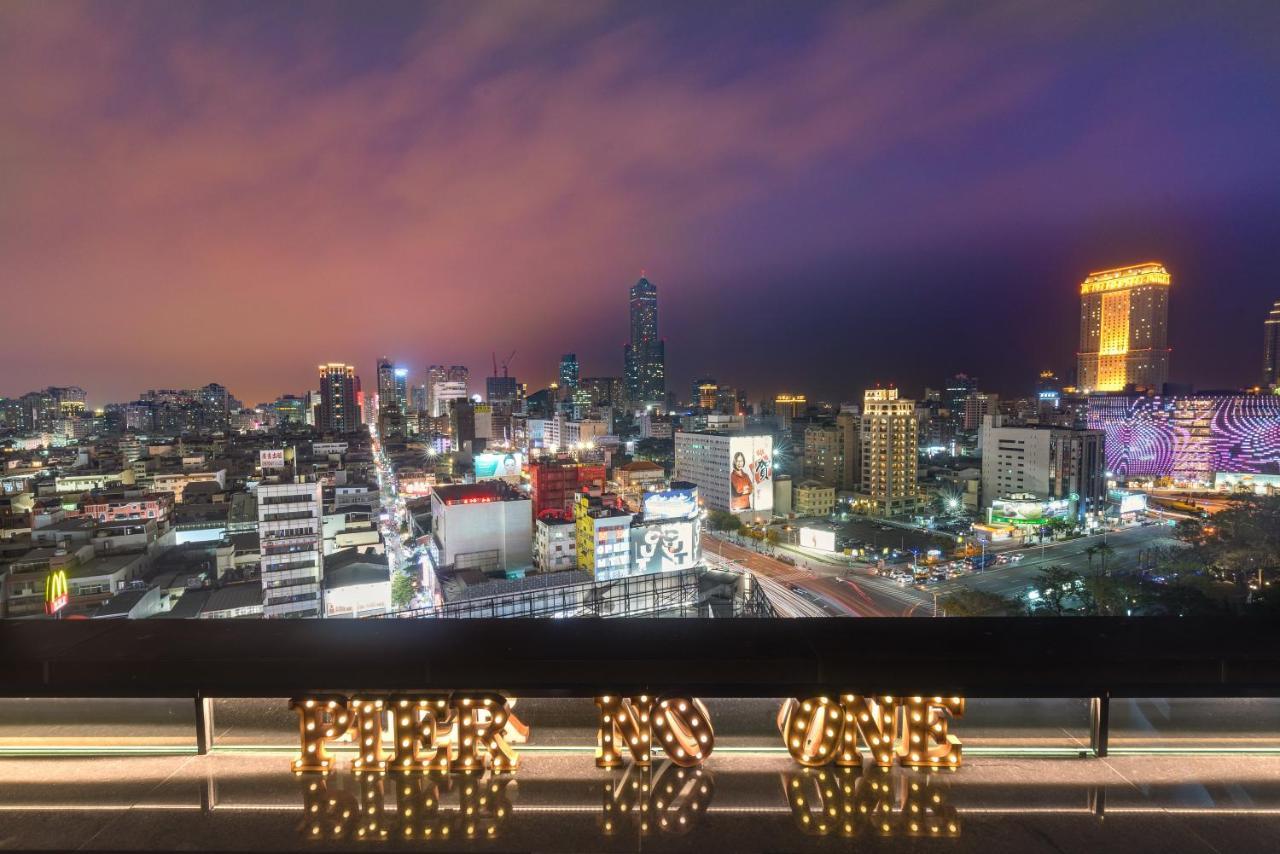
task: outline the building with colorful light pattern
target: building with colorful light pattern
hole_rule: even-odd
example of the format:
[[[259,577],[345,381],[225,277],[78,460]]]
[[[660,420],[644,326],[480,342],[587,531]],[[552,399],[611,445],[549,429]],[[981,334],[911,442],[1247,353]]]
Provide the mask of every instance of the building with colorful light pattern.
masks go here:
[[[1211,484],[1216,473],[1280,474],[1280,396],[1268,394],[1228,394],[1220,395],[1190,395],[1171,397],[1128,395],[1095,395],[1089,398],[1088,427],[1105,431],[1105,449],[1108,469],[1118,479],[1169,478],[1179,482]]]

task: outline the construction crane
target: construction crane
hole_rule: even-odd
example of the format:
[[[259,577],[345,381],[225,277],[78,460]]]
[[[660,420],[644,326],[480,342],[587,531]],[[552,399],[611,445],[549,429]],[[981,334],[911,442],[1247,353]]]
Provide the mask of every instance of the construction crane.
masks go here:
[[[510,355],[503,360],[501,364],[503,377],[508,377],[509,365],[518,351],[514,349]],[[498,377],[498,362],[496,358],[496,352],[491,351],[491,355],[493,362],[493,376]]]

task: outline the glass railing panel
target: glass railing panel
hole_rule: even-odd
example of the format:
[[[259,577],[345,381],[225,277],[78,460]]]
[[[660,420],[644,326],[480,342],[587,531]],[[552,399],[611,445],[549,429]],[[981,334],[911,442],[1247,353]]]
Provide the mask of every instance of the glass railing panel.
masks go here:
[[[1126,751],[1199,750],[1250,752],[1280,751],[1280,698],[1222,698],[1208,699],[1186,698],[1149,699],[1113,698],[1110,704],[1110,749],[1114,752]]]
[[[12,752],[47,750],[94,750],[195,749],[195,705],[193,699],[39,698],[0,698],[0,750]]]

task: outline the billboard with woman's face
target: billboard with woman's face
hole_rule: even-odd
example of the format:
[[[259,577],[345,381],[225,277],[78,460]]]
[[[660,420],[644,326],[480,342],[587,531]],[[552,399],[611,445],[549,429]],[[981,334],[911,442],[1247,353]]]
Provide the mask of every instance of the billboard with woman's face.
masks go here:
[[[772,435],[758,436],[735,436],[730,441],[730,510],[734,512],[751,511],[771,511],[773,507],[773,468]]]
[[[501,478],[507,479],[518,478],[521,474],[523,466],[523,458],[521,454],[517,453],[486,453],[476,454],[474,458],[475,479],[479,481],[488,479]]]

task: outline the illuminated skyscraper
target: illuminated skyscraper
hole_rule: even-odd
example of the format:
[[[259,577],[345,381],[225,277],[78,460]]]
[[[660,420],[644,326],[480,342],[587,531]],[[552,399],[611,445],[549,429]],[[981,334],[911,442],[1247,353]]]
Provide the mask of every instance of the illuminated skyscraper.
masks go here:
[[[1264,340],[1264,363],[1263,386],[1273,388],[1280,387],[1280,300],[1277,300],[1264,324],[1265,335]]]
[[[651,404],[661,405],[665,399],[665,344],[658,336],[658,300],[656,286],[643,276],[630,289],[629,307],[630,317],[630,340],[624,349],[626,393],[632,406],[638,408]]]
[[[703,377],[692,382],[692,390],[691,405],[703,410],[710,411],[717,409],[719,388],[717,381],[710,377]]]
[[[340,363],[331,363],[319,366],[321,402],[317,425],[323,430],[338,433],[357,432],[360,424],[360,415],[357,397],[359,384],[353,366]]]
[[[942,402],[947,408],[949,417],[953,425],[958,428],[963,425],[966,401],[969,395],[978,391],[978,379],[963,373],[957,373],[945,381]]]
[[[559,371],[559,386],[561,393],[567,397],[578,387],[579,379],[579,364],[575,353],[568,353],[561,356]]]
[[[395,395],[394,366],[388,358],[383,357],[378,360],[376,370],[376,383],[378,398],[378,408],[381,410],[390,408],[394,405]]]
[[[806,395],[783,393],[775,396],[774,402],[775,413],[780,420],[781,427],[788,430],[794,419],[805,416],[808,408]]]
[[[1167,344],[1168,293],[1172,278],[1163,265],[1153,262],[1091,273],[1081,285],[1080,349],[1078,355],[1078,386],[1089,391],[1120,391],[1131,385],[1136,389],[1160,391],[1168,379],[1169,351]]]
[[[395,367],[389,359],[385,357],[378,360],[377,367],[378,408],[380,412],[393,411],[405,414],[408,408],[408,369]]]

